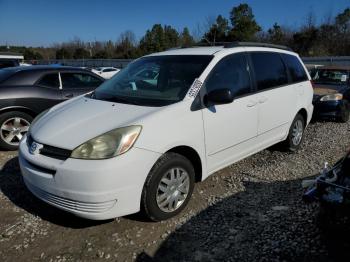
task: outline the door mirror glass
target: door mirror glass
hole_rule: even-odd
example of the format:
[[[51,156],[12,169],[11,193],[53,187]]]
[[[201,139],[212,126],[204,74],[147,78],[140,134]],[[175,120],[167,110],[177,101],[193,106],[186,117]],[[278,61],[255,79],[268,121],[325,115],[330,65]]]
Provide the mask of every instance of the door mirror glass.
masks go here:
[[[216,105],[233,103],[234,97],[230,89],[226,88],[222,88],[224,89],[216,89],[211,91],[207,94],[205,98],[205,102],[210,105],[211,104]]]

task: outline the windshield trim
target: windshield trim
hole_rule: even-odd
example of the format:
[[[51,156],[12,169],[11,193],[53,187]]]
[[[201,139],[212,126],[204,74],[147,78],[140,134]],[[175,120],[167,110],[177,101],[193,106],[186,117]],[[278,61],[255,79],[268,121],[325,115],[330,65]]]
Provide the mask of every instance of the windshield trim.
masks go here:
[[[119,103],[149,106],[164,106],[176,103],[182,101],[185,97],[196,78],[200,77],[206,69],[214,57],[213,55],[160,55],[156,56],[148,56],[137,59],[131,63],[119,73],[110,80],[105,82],[89,96],[94,99],[103,100]],[[155,71],[150,73],[149,79],[141,74],[146,70]]]

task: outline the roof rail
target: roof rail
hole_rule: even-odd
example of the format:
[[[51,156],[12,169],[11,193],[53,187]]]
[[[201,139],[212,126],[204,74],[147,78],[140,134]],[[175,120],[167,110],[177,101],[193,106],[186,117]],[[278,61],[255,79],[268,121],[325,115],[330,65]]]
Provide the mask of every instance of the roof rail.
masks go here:
[[[267,43],[251,42],[232,42],[224,45],[224,48],[244,47],[263,47],[281,49],[291,51],[292,51],[292,49],[286,46],[280,45],[271,44]]]

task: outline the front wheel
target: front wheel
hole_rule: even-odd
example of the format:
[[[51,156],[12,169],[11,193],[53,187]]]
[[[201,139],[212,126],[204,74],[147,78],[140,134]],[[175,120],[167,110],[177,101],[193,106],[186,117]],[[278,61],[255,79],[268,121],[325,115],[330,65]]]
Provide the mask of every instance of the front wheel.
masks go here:
[[[16,150],[18,147],[20,141],[24,134],[26,134],[33,119],[31,116],[23,112],[14,111],[12,112],[6,112],[0,115],[0,148],[7,150]]]
[[[192,194],[194,186],[195,176],[194,168],[189,160],[180,154],[174,153],[166,153],[158,160],[150,172],[146,180],[142,194],[141,208],[148,218],[154,221],[166,220],[180,213],[186,206]]]
[[[296,152],[299,148],[302,142],[304,134],[305,124],[305,120],[301,114],[297,114],[293,121],[288,134],[287,138],[283,143],[283,147],[287,150],[292,152]]]

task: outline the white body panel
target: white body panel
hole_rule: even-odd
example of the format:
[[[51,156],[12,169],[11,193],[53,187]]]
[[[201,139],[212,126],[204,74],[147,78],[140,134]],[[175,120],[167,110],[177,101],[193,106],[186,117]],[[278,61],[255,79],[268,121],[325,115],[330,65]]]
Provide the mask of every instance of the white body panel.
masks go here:
[[[165,107],[149,107],[115,103],[91,99],[82,96],[55,106],[31,127],[31,137],[39,143],[64,149],[71,150],[91,139],[116,128],[134,125],[142,125],[142,130],[132,149],[122,155],[104,160],[84,160],[74,159],[60,160],[40,155],[30,154],[25,138],[21,141],[19,158],[23,177],[29,189],[38,197],[51,204],[80,216],[93,219],[106,219],[133,213],[139,211],[142,189],[149,172],[161,155],[178,146],[185,146],[194,149],[200,158],[202,169],[201,179],[203,180],[214,172],[285,139],[295,115],[301,110],[306,110],[308,124],[313,112],[312,100],[313,91],[309,81],[272,89],[237,98],[233,103],[195,110],[190,110],[194,99],[187,96],[180,102]],[[210,54],[215,56],[199,78],[203,83],[210,72],[220,59],[232,53],[250,51],[272,51],[296,55],[291,52],[268,48],[227,48],[214,47],[210,48],[181,49],[164,52],[156,55]],[[46,174],[44,168],[54,170],[55,175]]]

